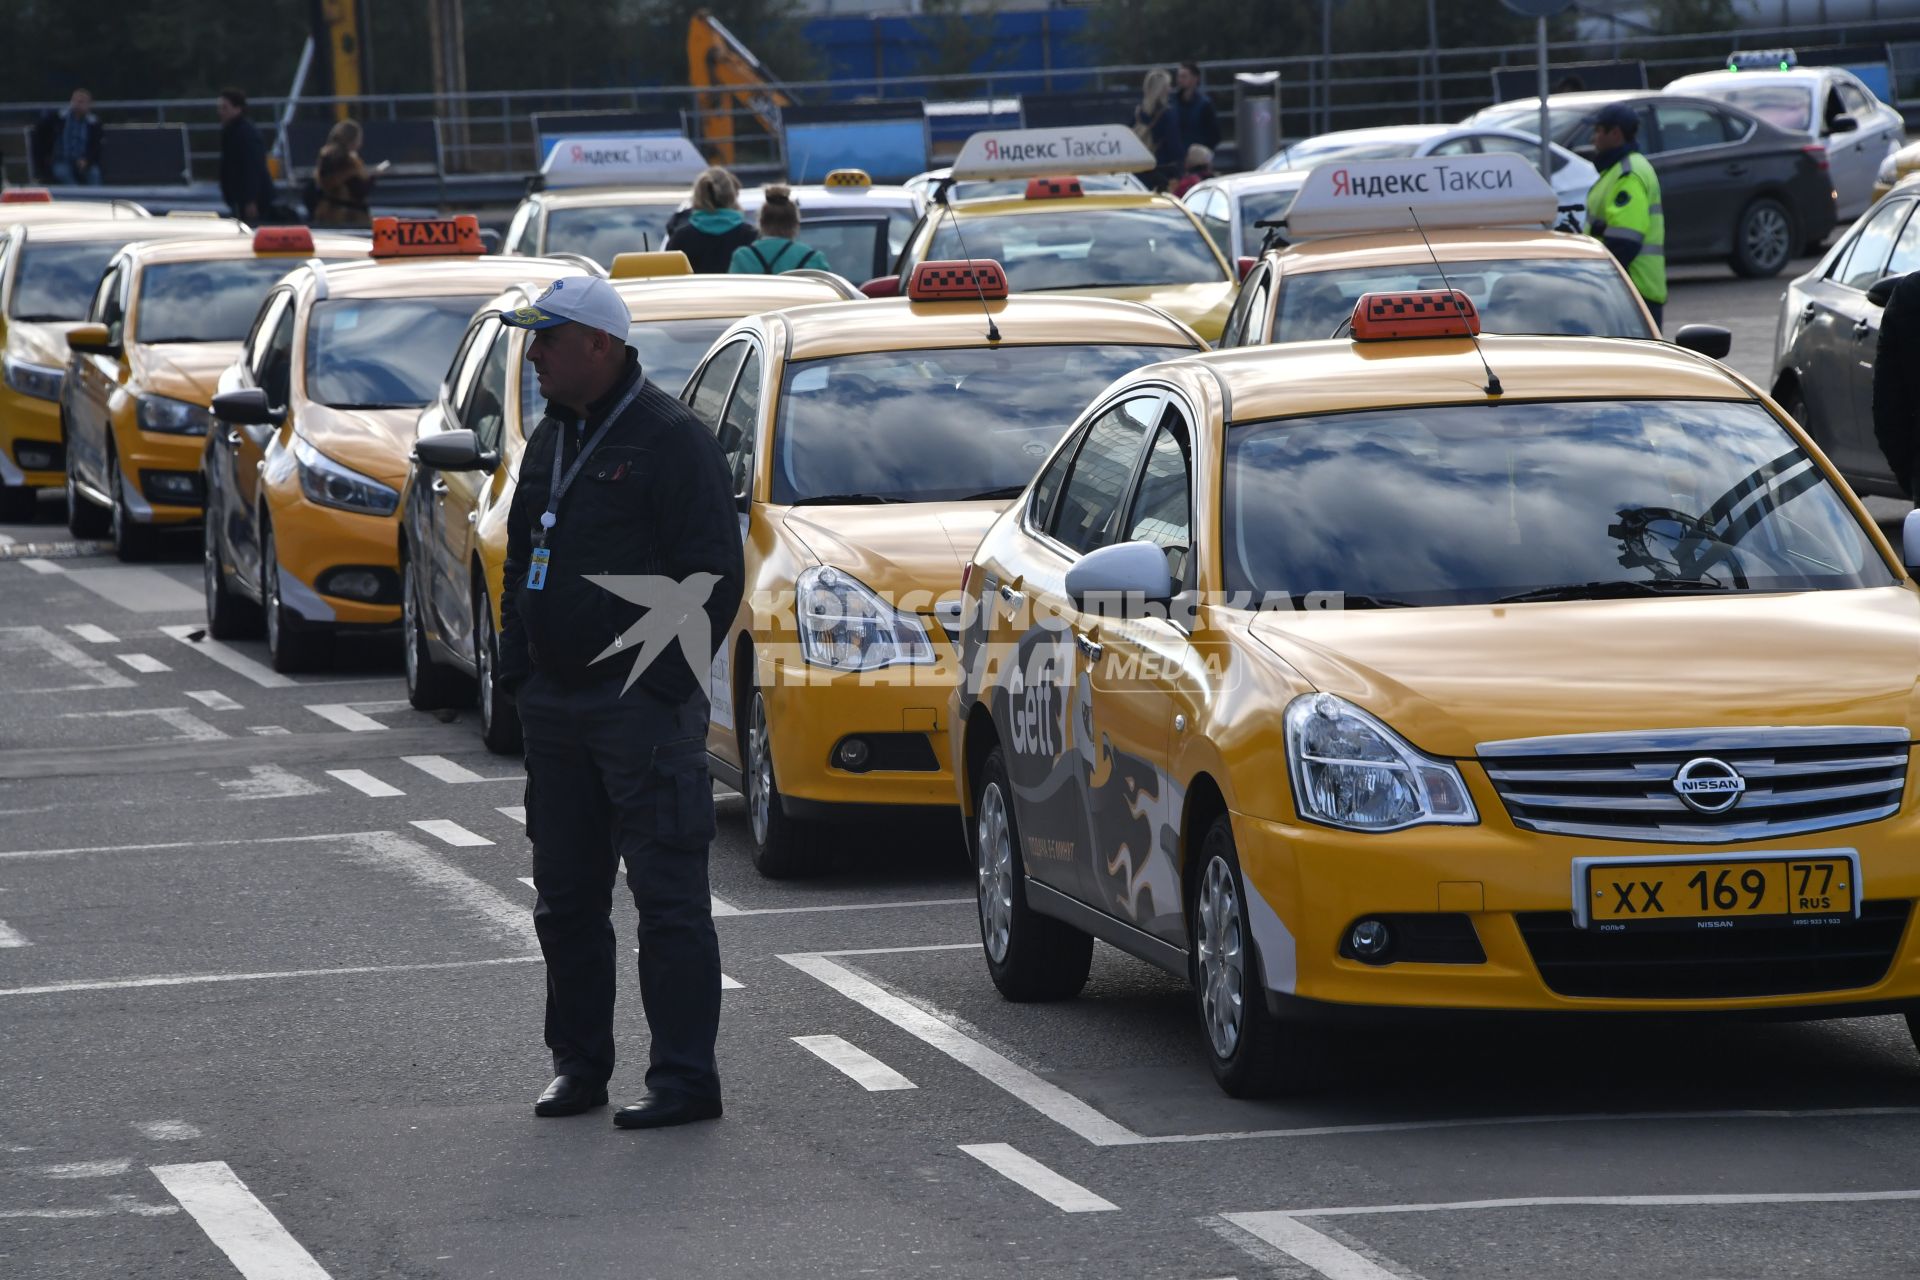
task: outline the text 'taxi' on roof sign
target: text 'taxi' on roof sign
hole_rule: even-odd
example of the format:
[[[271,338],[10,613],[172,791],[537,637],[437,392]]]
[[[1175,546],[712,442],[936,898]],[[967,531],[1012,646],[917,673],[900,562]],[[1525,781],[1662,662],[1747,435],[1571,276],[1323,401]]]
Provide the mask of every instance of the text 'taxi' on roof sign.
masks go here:
[[[603,135],[561,139],[555,143],[540,171],[547,187],[610,186],[677,186],[690,184],[707,167],[705,158],[688,138],[677,135]]]
[[[1285,217],[1289,240],[1382,231],[1414,230],[1416,223],[1424,229],[1550,225],[1556,220],[1558,200],[1553,190],[1526,159],[1514,154],[1328,162],[1311,171]]]
[[[1155,168],[1155,157],[1129,128],[1116,124],[1044,129],[1003,129],[978,132],[968,137],[950,170],[955,181],[1141,172]]]

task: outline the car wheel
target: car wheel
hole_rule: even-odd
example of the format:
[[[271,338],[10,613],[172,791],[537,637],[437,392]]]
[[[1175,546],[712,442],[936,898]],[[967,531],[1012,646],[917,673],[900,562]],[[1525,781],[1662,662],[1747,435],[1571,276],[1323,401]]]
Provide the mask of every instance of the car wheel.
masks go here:
[[[110,446],[107,458],[107,476],[114,499],[109,511],[110,535],[117,558],[125,564],[153,559],[160,536],[157,529],[135,519],[125,500],[125,480],[118,465],[116,454]]]
[[[746,801],[753,844],[752,859],[757,870],[769,879],[797,878],[819,873],[827,864],[830,852],[825,825],[791,817],[784,812],[771,752],[768,713],[763,693],[757,688],[753,691],[741,753]]]
[[[1775,396],[1776,401],[1787,414],[1804,429],[1810,430],[1807,417],[1804,395],[1797,383]]]
[[[69,531],[75,538],[94,539],[106,534],[110,527],[110,515],[88,499],[78,487],[73,450],[69,447],[65,452],[65,489],[67,504],[67,520]]]
[[[463,691],[458,673],[434,661],[424,630],[418,599],[418,583],[412,556],[402,558],[402,626],[406,686],[409,704],[417,710],[436,710],[459,704]]]
[[[515,754],[523,749],[522,731],[513,694],[498,684],[498,639],[490,601],[483,590],[476,600],[475,651],[482,740],[490,751],[499,754]]]
[[[1209,827],[1201,847],[1201,865],[1189,906],[1191,971],[1196,1007],[1211,1068],[1223,1091],[1233,1097],[1260,1097],[1297,1088],[1309,1078],[1309,1044],[1270,1011],[1257,954],[1250,932],[1245,893],[1229,816],[1223,814]]]
[[[1797,240],[1793,217],[1789,209],[1774,197],[1761,196],[1750,202],[1741,213],[1736,223],[1730,264],[1737,275],[1750,278],[1768,277],[1778,274],[1788,262]]]
[[[1920,1051],[1920,1010],[1909,1009],[1904,1016],[1909,1036],[1916,1049]]]
[[[301,619],[294,615],[282,599],[276,541],[271,526],[265,525],[262,539],[262,574],[261,593],[270,661],[273,670],[282,674],[308,670],[317,664],[325,648],[326,633],[311,628]]]
[[[237,595],[227,584],[225,564],[219,549],[217,532],[210,514],[203,530],[203,582],[209,635],[216,639],[225,640],[259,635],[262,621],[259,606]]]
[[[975,792],[972,840],[978,876],[978,910],[983,948],[990,976],[1005,999],[1021,1002],[1066,1000],[1079,995],[1090,973],[1093,937],[1061,921],[1035,912],[1027,904],[1024,871],[1010,785],[1001,748],[995,746],[981,765]]]

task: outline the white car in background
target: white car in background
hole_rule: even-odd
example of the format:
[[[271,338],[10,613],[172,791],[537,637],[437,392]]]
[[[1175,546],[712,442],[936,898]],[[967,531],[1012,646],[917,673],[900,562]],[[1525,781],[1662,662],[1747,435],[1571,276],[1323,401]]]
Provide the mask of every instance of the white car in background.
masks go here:
[[[1840,223],[1857,218],[1870,205],[1876,175],[1886,158],[1904,144],[1905,126],[1900,112],[1880,101],[1851,73],[1836,67],[1797,67],[1785,70],[1702,72],[1681,77],[1668,84],[1665,91],[1729,103],[1826,148]]]
[[[1539,145],[1538,136],[1516,129],[1482,125],[1432,124],[1381,127],[1340,131],[1309,138],[1284,146],[1260,165],[1260,173],[1309,168],[1334,160],[1380,159],[1497,153],[1516,153],[1537,160]],[[1551,182],[1561,205],[1584,208],[1586,195],[1599,176],[1593,164],[1565,147],[1554,143]]]
[[[1197,183],[1181,199],[1197,217],[1224,254],[1231,258],[1260,256],[1269,230],[1257,224],[1283,219],[1310,171],[1304,168],[1274,172],[1257,171],[1219,176]]]

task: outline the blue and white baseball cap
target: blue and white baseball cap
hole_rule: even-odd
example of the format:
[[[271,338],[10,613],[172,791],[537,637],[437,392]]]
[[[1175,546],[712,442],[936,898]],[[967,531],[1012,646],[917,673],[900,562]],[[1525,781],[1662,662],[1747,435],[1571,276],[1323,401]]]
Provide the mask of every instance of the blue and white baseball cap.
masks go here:
[[[624,343],[629,335],[631,316],[627,304],[608,281],[596,276],[568,276],[554,281],[534,303],[503,314],[502,322],[508,326],[531,330],[543,330],[565,323],[577,323],[606,332]]]

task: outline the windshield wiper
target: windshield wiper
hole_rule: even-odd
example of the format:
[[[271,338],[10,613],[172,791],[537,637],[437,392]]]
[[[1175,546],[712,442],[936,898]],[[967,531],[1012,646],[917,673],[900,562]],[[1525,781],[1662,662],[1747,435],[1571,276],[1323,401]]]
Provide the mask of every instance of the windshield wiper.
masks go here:
[[[975,493],[958,500],[965,501],[1007,500],[1020,496],[1026,489],[1026,484],[1014,484]]]
[[[898,504],[902,499],[867,493],[837,494],[813,495],[795,500],[791,506],[825,505]]]
[[[1537,588],[1500,597],[1490,603],[1498,604],[1532,602],[1712,594],[1733,590],[1724,584],[1700,579],[1686,580],[1602,580]]]

